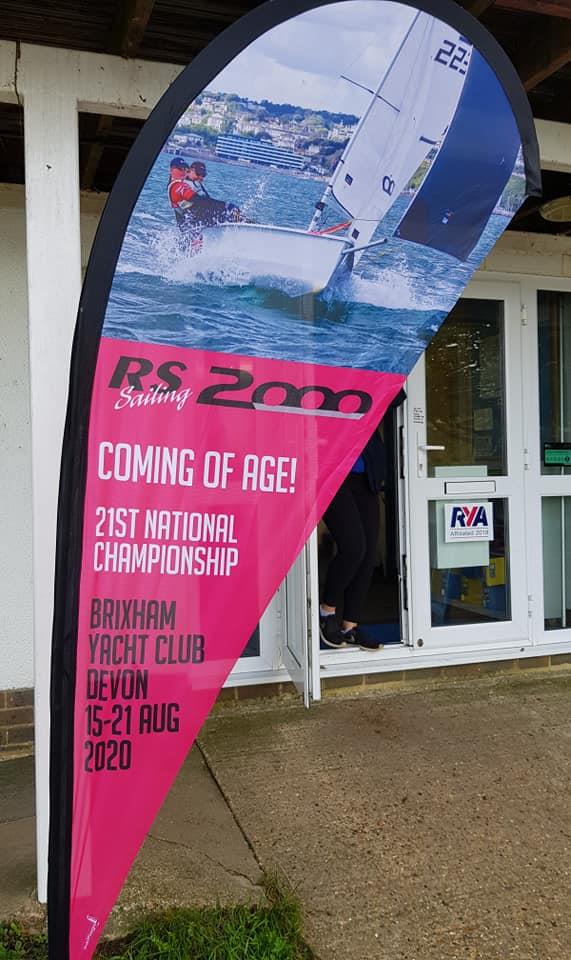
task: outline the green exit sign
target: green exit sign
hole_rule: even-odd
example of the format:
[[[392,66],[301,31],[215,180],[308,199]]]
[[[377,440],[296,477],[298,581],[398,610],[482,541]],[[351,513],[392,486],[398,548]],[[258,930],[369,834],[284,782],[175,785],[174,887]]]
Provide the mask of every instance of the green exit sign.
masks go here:
[[[543,457],[545,466],[571,466],[571,444],[559,443],[546,443],[544,446],[544,455]]]

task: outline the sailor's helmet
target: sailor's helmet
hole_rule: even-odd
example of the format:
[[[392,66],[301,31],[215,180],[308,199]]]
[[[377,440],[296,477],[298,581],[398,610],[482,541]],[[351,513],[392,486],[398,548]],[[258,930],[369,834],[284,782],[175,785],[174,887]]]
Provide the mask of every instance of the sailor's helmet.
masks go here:
[[[189,166],[187,162],[184,157],[180,156],[175,156],[170,163],[170,169],[178,168],[179,169],[185,169]]]

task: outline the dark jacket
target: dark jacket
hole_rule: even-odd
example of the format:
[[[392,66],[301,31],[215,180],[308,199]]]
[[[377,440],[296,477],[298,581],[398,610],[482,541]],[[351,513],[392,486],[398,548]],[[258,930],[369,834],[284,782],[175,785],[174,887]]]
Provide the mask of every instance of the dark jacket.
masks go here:
[[[377,429],[375,430],[361,454],[365,464],[365,473],[371,492],[377,494],[383,490],[387,479],[387,460],[385,446]]]
[[[387,481],[387,473],[388,467],[386,449],[377,428],[376,428],[361,454],[365,463],[365,472],[371,492],[378,494],[384,489]],[[391,412],[401,405],[406,397],[406,392],[402,389],[388,407],[387,412]]]

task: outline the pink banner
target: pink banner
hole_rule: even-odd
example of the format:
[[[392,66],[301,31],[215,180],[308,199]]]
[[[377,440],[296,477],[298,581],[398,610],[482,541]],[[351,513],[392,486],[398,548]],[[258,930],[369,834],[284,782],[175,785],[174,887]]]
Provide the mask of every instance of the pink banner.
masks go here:
[[[49,960],[91,958],[129,867],[217,694],[310,534],[353,466],[373,500],[370,517],[376,522],[384,452],[380,435],[365,447],[407,376],[526,197],[539,194],[539,159],[532,118],[521,84],[501,49],[469,15],[449,0],[343,0],[274,0],[259,5],[216,40],[173,82],[140,132],[106,204],[92,249],[80,304],[73,353],[59,497],[51,688],[50,821],[48,912]],[[331,648],[347,645],[333,614],[348,625],[363,618],[323,596],[322,641]],[[367,540],[374,542],[374,524],[366,520]]]
[[[71,894],[74,904],[70,932],[71,958],[91,956],[95,943],[141,842],[220,689],[263,612],[343,479],[405,379],[399,375],[309,365],[102,339],[90,423],[77,655]]]

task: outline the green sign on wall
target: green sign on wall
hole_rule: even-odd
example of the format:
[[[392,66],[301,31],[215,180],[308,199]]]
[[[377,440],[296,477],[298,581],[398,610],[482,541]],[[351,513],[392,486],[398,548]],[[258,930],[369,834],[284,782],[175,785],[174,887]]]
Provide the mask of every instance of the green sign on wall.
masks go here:
[[[571,466],[571,444],[561,443],[544,443],[544,455],[543,457],[545,466]]]

